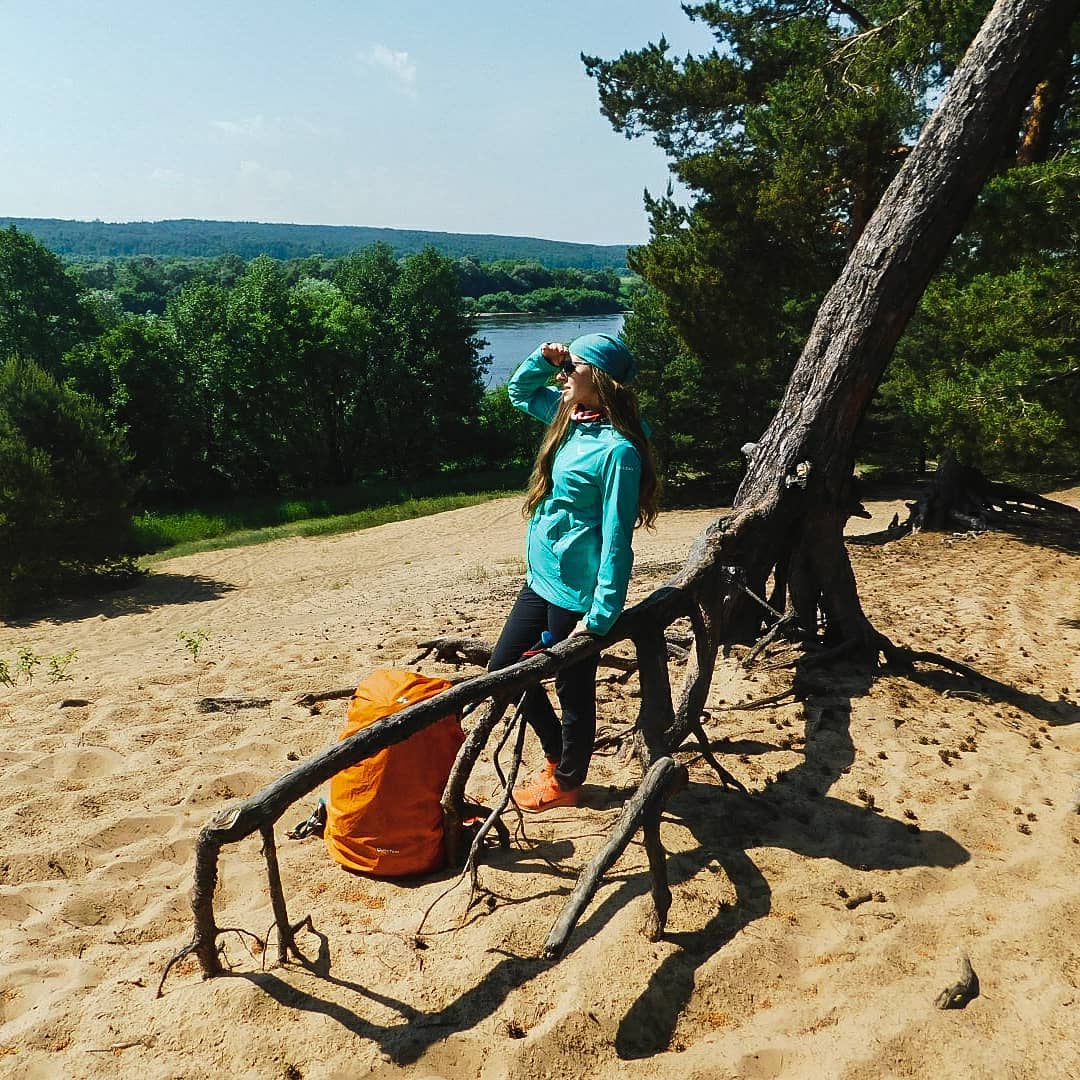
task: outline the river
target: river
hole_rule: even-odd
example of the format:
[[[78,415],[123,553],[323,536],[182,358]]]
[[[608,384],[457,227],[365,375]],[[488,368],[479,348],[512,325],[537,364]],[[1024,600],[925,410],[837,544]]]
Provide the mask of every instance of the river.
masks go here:
[[[493,357],[485,379],[487,387],[493,387],[505,382],[519,363],[544,341],[557,341],[568,343],[576,337],[589,333],[620,334],[624,315],[555,316],[507,314],[479,316],[476,321],[476,334],[488,342],[482,353]]]

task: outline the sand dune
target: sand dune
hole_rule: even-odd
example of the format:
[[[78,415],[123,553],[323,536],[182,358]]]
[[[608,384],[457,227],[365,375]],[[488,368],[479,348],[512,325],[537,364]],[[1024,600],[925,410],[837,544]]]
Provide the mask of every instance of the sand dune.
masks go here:
[[[724,792],[699,756],[687,752],[691,783],[664,815],[674,897],[666,938],[652,945],[641,934],[647,908],[646,854],[636,842],[617,864],[557,966],[535,958],[568,890],[636,782],[634,766],[615,755],[597,755],[583,806],[528,821],[528,837],[481,869],[486,899],[470,912],[459,889],[434,908],[422,950],[413,939],[422,914],[451,880],[446,874],[404,884],[353,878],[329,862],[319,841],[289,842],[283,832],[309,811],[306,798],[278,824],[282,872],[292,918],[311,914],[317,933],[299,937],[312,966],[279,968],[233,934],[224,939],[230,975],[204,984],[190,959],[176,967],[160,1000],[153,994],[167,959],[191,937],[189,895],[195,834],[218,808],[252,793],[334,739],[344,719],[340,702],[314,713],[293,703],[299,692],[354,684],[377,666],[400,665],[434,632],[493,637],[521,580],[523,526],[513,499],[345,536],[299,540],[170,560],[131,592],[58,607],[43,618],[0,628],[0,656],[12,664],[20,646],[47,658],[77,648],[70,681],[50,683],[43,663],[31,684],[0,691],[0,1075],[24,1077],[569,1077],[1080,1077],[1080,576],[1076,537],[1036,544],[1008,535],[926,536],[850,550],[868,615],[896,641],[961,659],[1012,687],[1007,695],[982,694],[951,674],[835,676],[810,700],[749,712],[726,708],[783,689],[791,673],[721,665],[710,696],[708,732],[752,797]],[[221,922],[263,935],[272,921],[257,845],[251,840],[224,851],[216,907]],[[640,536],[632,599],[665,580],[714,511],[665,514],[655,535]],[[981,993],[963,1010],[938,1011],[933,999],[955,977],[962,948],[978,973]],[[601,684],[601,725],[633,721],[636,682]],[[204,695],[269,697],[265,709],[202,715],[194,705]],[[494,792],[494,769],[485,759],[472,780],[477,797]],[[889,520],[897,504],[876,502],[865,532]],[[194,658],[180,635],[206,634]],[[1080,506],[1078,488],[1058,496]]]

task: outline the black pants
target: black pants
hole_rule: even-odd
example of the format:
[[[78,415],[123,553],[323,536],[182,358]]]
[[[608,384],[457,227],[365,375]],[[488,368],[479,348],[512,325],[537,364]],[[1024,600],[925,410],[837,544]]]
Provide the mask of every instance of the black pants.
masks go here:
[[[555,682],[556,693],[562,709],[562,722],[557,719],[549,698],[541,686],[527,692],[523,708],[525,718],[537,734],[548,760],[559,762],[554,774],[563,788],[579,787],[586,778],[596,733],[596,674],[600,657],[593,656],[558,673]],[[489,671],[509,666],[539,642],[542,632],[548,629],[557,642],[565,639],[583,615],[564,609],[546,601],[526,585],[517,598],[492,654]]]

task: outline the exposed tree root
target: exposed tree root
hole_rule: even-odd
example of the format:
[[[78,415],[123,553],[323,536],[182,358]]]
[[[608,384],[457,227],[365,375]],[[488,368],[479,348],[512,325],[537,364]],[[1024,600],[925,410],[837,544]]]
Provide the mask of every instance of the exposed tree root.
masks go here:
[[[456,757],[441,800],[446,861],[450,867],[461,865],[462,859],[462,809],[466,801],[465,790],[472,770],[496,725],[506,710],[508,703],[505,699],[493,699],[475,721]]]
[[[295,705],[306,707],[313,707],[324,701],[351,698],[355,691],[355,686],[306,693],[295,698]]]
[[[1075,517],[1080,513],[1076,508],[1045,499],[1037,494],[1009,484],[989,480],[978,469],[960,464],[952,450],[942,456],[936,472],[924,491],[915,502],[909,505],[909,517],[903,528],[919,530],[948,531],[958,526],[964,530],[984,531],[996,524],[1006,525],[1030,520],[1046,513]]]
[[[765,650],[770,645],[785,633],[798,628],[798,621],[794,611],[789,611],[772,625],[768,630],[753,646],[742,660],[743,668],[749,668]]]
[[[407,661],[410,666],[426,659],[434,652],[436,660],[454,664],[469,663],[486,668],[490,660],[492,648],[491,643],[485,640],[455,636],[442,636],[427,641],[419,642],[417,648],[421,651]]]
[[[784,690],[746,703],[727,705],[722,705],[715,707],[720,711],[751,711],[768,706],[779,704],[790,697],[794,698],[796,694],[794,685]]]
[[[662,807],[659,802],[647,809],[642,819],[643,838],[650,870],[650,893],[653,904],[648,916],[645,931],[647,939],[651,942],[657,942],[662,938],[672,900],[667,871],[666,853],[663,847],[660,832]]]
[[[799,658],[798,665],[826,665],[855,656],[867,648],[865,641],[858,639],[847,639],[829,648],[816,652],[807,653]]]
[[[435,660],[459,665],[467,663],[486,668],[490,660],[493,645],[486,640],[448,635],[417,643],[421,651],[407,661],[410,666],[426,659],[434,653]],[[692,637],[684,634],[671,633],[665,637],[667,654],[670,658],[681,661],[687,658]],[[634,673],[637,669],[637,661],[631,658],[601,653],[600,666],[610,667],[625,673]]]
[[[698,742],[698,748],[701,755],[717,774],[723,787],[735,790],[745,795],[750,794],[741,782],[722,766],[713,753],[708,737],[702,725],[699,721],[693,728],[693,733]]]
[[[929,664],[946,669],[976,681],[989,683],[996,682],[969,665],[952,659],[940,653],[895,647],[886,654],[890,665],[902,671],[910,671],[916,662]]]
[[[594,755],[600,753],[610,753],[617,752],[634,734],[636,730],[636,724],[631,723],[619,728],[607,726],[598,729],[593,746]]]
[[[198,944],[195,940],[174,953],[167,963],[158,985],[155,997],[160,998],[163,993],[163,988],[169,973],[174,966],[188,956],[196,952]],[[258,945],[260,953],[265,954],[266,941],[255,934],[243,928],[237,927],[223,927],[215,929],[215,950],[217,950],[216,938],[229,933],[234,933],[241,937],[249,937]]]
[[[744,576],[736,566],[724,568],[732,573],[734,587],[762,608],[779,623],[783,621],[785,617],[783,613],[750,588],[746,582]]]
[[[637,790],[625,806],[613,828],[606,843],[582,872],[575,887],[546,939],[542,952],[544,959],[556,959],[561,955],[576,924],[599,887],[603,877],[623,852],[639,827],[645,826],[647,848],[653,880],[652,887],[653,908],[648,927],[651,940],[657,940],[663,931],[671,899],[664,866],[665,860],[659,836],[659,815],[668,798],[687,783],[686,770],[671,757],[662,757],[651,766]]]
[[[282,886],[272,823],[263,826],[259,829],[263,839],[262,851],[267,867],[268,885],[277,931],[278,953],[278,963],[283,964],[288,962],[290,952],[299,959],[299,954],[296,949],[292,927],[289,921]]]
[[[196,703],[197,712],[204,713],[224,712],[231,713],[244,709],[267,708],[272,704],[272,699],[265,698],[204,697]]]
[[[466,879],[470,882],[469,898],[466,904],[466,912],[472,908],[478,884],[478,872],[479,854],[487,836],[509,804],[522,760],[526,724],[520,703],[500,744],[500,749],[516,720],[517,733],[512,761],[508,774],[504,777],[499,769],[500,779],[503,783],[503,790],[499,801],[477,832],[471,844],[462,873],[453,884],[436,898],[425,911],[416,930],[417,938],[422,934],[424,925],[432,910],[451,892]],[[497,760],[498,749],[494,755]]]

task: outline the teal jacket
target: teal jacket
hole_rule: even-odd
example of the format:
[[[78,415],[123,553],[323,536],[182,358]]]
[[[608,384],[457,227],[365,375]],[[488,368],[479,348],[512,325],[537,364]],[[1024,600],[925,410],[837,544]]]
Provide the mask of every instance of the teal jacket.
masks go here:
[[[632,538],[639,507],[641,460],[635,445],[607,422],[574,422],[554,457],[552,476],[553,489],[537,506],[529,522],[527,536],[527,585],[545,600],[570,611],[581,612],[589,633],[606,635],[623,610],[633,561]],[[538,349],[521,364],[507,383],[512,404],[544,423],[552,422],[560,401],[560,391],[547,385],[555,370]]]

